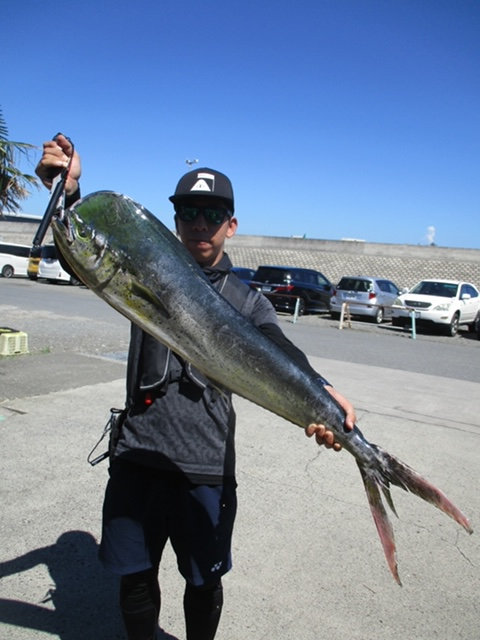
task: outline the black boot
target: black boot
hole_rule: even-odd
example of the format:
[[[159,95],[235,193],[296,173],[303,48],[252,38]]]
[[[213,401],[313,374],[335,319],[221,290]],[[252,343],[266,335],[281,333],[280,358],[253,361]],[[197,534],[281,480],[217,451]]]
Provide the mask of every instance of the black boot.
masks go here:
[[[154,640],[156,633],[160,608],[160,590],[156,570],[151,569],[146,571],[122,576],[120,586],[120,606],[127,634],[128,640]]]
[[[186,626],[186,636],[187,640],[213,640],[219,623],[223,602],[223,590],[221,582],[212,586],[198,588],[188,584],[187,583],[184,596],[184,607]]]

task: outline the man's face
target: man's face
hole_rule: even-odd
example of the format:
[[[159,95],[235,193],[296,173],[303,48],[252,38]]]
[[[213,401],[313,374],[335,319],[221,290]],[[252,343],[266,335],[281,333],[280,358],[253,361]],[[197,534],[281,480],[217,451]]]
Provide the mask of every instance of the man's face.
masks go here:
[[[182,242],[190,252],[196,261],[203,266],[213,266],[219,262],[223,254],[225,240],[233,236],[237,228],[237,219],[226,215],[227,209],[225,204],[222,200],[210,197],[190,198],[176,205],[176,211],[175,220],[176,228]],[[212,221],[208,218],[207,213],[201,210],[203,208],[224,211],[226,217],[220,222]],[[200,211],[190,220],[182,219],[182,204],[185,208],[185,213],[191,216],[198,207]]]

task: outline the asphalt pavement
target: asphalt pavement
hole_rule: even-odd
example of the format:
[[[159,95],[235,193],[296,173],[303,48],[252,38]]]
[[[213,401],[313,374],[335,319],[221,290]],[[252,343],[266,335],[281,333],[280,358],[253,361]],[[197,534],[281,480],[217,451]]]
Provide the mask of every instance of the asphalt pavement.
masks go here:
[[[217,640],[476,640],[479,636],[480,551],[478,532],[470,536],[444,514],[413,495],[394,488],[392,493],[399,517],[391,516],[396,536],[401,588],[389,574],[354,459],[347,452],[335,453],[319,448],[298,428],[244,400],[236,398],[239,510],[233,543],[234,569],[224,578],[225,604]],[[91,468],[86,457],[100,436],[111,406],[123,406],[125,360],[89,354],[46,351],[0,359],[0,432],[2,447],[1,486],[2,506],[0,560],[0,640],[111,640],[124,638],[118,611],[116,579],[104,572],[97,560],[103,493],[108,473],[107,461]],[[480,383],[312,356],[311,362],[354,403],[364,435],[401,458],[445,492],[470,519],[475,530],[480,521],[479,468],[480,421],[479,414]],[[163,638],[183,640],[182,581],[177,572],[173,554],[168,547],[161,568]]]

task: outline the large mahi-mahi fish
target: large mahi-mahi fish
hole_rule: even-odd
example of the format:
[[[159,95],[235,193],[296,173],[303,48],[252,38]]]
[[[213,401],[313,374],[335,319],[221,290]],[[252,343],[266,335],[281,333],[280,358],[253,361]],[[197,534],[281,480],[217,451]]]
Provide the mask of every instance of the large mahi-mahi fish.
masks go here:
[[[54,237],[65,259],[84,284],[122,314],[198,368],[217,385],[228,389],[303,428],[312,423],[322,423],[335,432],[335,437],[356,459],[389,567],[396,581],[400,584],[393,531],[382,500],[381,492],[395,514],[389,488],[393,484],[413,493],[439,508],[472,533],[469,521],[443,493],[405,464],[376,445],[368,442],[356,426],[351,432],[344,429],[344,411],[310,373],[291,361],[283,351],[230,305],[212,286],[190,254],[176,237],[150,212],[126,196],[107,191],[100,191],[87,196],[52,221]]]

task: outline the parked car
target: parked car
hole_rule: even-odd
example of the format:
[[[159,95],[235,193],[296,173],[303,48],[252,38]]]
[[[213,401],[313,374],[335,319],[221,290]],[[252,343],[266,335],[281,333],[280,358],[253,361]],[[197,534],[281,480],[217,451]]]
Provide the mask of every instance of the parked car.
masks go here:
[[[41,258],[42,248],[41,246],[32,246],[29,255],[27,271],[28,278],[32,280],[37,280],[38,276],[39,263]]]
[[[387,318],[391,318],[392,314],[391,306],[400,293],[399,289],[396,284],[389,280],[381,278],[368,276],[343,276],[335,288],[330,303],[331,316],[337,319],[340,315],[343,303],[347,303],[350,314],[354,316],[363,316],[378,324],[382,323]]]
[[[63,269],[58,259],[56,249],[54,245],[46,245],[42,247],[37,276],[38,279],[45,279],[52,283],[62,281],[76,285],[80,282]]]
[[[258,267],[252,279],[250,286],[260,291],[269,298],[276,310],[294,313],[298,301],[298,314],[325,312],[329,310],[332,287],[331,282],[320,272],[312,269],[284,266],[271,266],[263,265]]]
[[[233,267],[232,270],[241,280],[247,284],[251,284],[250,283],[255,273],[255,269],[248,268],[244,267]]]
[[[30,250],[30,246],[12,243],[0,243],[0,275],[6,278],[10,278],[14,276],[26,276],[27,274],[28,259]]]
[[[455,336],[460,325],[467,325],[471,331],[475,331],[475,323],[480,311],[480,295],[478,290],[473,284],[459,281],[441,280],[422,280],[408,292],[401,295],[394,303],[399,307],[394,309],[392,320],[393,326],[405,326],[411,322],[410,313],[414,311],[417,325],[421,327],[435,327],[439,328],[448,335]]]

